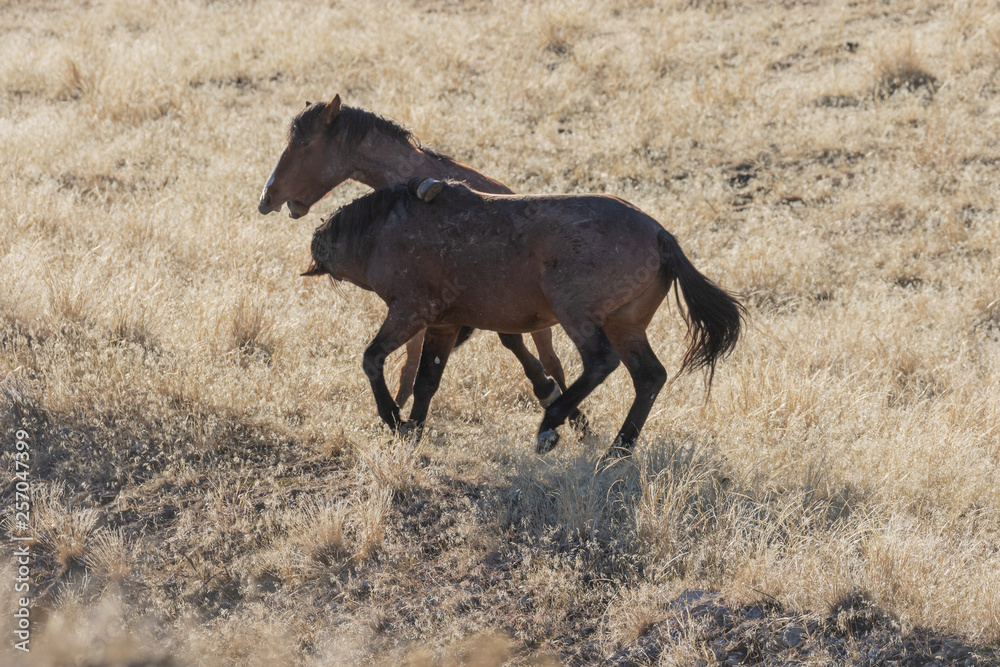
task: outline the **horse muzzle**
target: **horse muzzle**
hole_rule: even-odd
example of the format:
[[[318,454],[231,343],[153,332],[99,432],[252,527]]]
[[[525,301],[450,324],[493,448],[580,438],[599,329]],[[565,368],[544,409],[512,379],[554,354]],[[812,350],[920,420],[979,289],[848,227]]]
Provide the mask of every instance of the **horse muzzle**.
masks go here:
[[[258,206],[259,214],[266,215],[276,210],[272,205],[270,196],[265,189],[261,195]]]

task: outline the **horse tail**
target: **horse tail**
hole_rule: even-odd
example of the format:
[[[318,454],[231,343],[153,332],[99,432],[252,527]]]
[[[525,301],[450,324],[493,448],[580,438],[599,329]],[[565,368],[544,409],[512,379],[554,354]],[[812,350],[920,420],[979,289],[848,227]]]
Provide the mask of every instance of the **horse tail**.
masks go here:
[[[711,387],[716,362],[730,353],[737,343],[746,314],[745,308],[730,294],[699,272],[684,254],[674,236],[664,230],[658,234],[661,273],[666,279],[668,288],[673,284],[679,308],[678,285],[687,307],[687,312],[681,311],[687,325],[687,336],[689,343],[678,374],[705,368],[709,371],[708,386]]]

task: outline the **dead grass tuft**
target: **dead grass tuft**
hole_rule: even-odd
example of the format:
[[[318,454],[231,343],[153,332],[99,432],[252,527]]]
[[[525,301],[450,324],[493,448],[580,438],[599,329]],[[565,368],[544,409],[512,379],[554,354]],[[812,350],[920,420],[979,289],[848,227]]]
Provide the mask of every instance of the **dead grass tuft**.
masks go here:
[[[354,557],[360,562],[368,561],[376,555],[383,547],[386,536],[386,528],[392,506],[393,495],[391,488],[373,489],[357,508],[357,535],[354,553]]]
[[[913,93],[923,90],[928,99],[932,99],[940,86],[938,79],[926,70],[917,54],[912,41],[905,41],[894,48],[884,47],[878,51],[874,64],[875,70],[875,82],[872,87],[873,95],[879,99],[889,98],[898,91]]]
[[[112,530],[107,528],[99,528],[95,532],[87,547],[87,552],[83,562],[102,580],[111,583],[120,585],[126,583],[133,575],[136,569],[136,555],[137,550],[134,544],[128,543],[121,529]]]
[[[662,621],[668,614],[669,603],[663,598],[664,591],[658,587],[640,587],[621,591],[608,606],[603,619],[603,640],[609,652],[615,647],[635,642],[646,635],[656,623]]]
[[[241,355],[248,358],[256,357],[268,362],[277,351],[280,338],[276,334],[274,321],[268,310],[266,299],[263,295],[241,291],[228,316],[229,324],[228,338],[232,347]]]
[[[52,555],[62,574],[81,562],[87,550],[91,534],[97,524],[100,514],[92,507],[77,507],[66,498],[67,492],[64,482],[58,482],[37,488],[32,495],[32,505],[34,512],[34,521],[32,525],[37,538]]]
[[[351,554],[345,535],[345,523],[348,513],[346,505],[339,501],[331,504],[307,506],[303,511],[299,525],[293,528],[310,558],[326,566],[342,561]]]
[[[727,481],[710,454],[701,452],[692,444],[684,445],[670,443],[652,451],[644,452],[638,463],[638,483],[641,491],[633,511],[636,533],[658,567],[674,568],[683,572],[686,558],[691,552],[692,543],[710,532],[715,526],[723,488]]]
[[[420,486],[423,475],[420,465],[419,446],[410,438],[393,438],[382,444],[374,443],[370,446],[357,451],[358,460],[361,474],[369,479],[373,489],[387,492],[394,500],[403,500]]]

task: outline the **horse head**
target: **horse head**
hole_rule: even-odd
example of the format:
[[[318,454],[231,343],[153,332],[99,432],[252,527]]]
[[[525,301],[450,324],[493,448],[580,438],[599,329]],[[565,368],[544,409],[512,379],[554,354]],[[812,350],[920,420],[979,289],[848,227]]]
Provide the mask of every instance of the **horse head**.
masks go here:
[[[330,102],[311,104],[307,102],[305,109],[293,118],[288,131],[285,146],[261,194],[258,206],[259,212],[264,215],[281,209],[286,203],[292,219],[306,215],[312,206],[332,189],[348,178],[351,169],[348,159],[339,151],[333,138],[332,126],[341,111],[341,99],[337,94]]]

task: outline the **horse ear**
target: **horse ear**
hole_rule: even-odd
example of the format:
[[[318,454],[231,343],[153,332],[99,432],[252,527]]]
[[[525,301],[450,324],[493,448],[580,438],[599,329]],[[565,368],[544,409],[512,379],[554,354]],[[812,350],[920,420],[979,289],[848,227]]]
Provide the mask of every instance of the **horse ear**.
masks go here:
[[[341,109],[341,101],[338,93],[336,94],[332,100],[327,104],[321,114],[320,119],[323,124],[328,125],[337,117]]]

